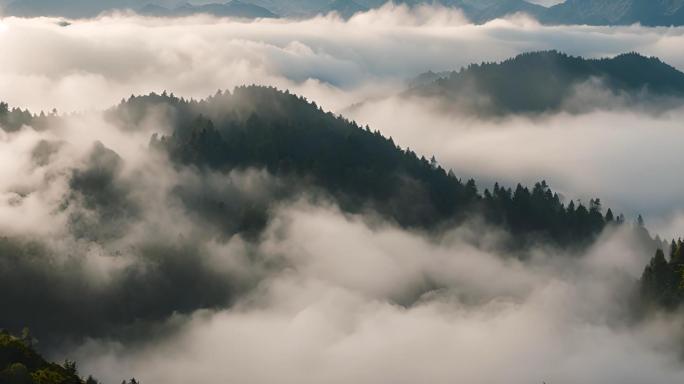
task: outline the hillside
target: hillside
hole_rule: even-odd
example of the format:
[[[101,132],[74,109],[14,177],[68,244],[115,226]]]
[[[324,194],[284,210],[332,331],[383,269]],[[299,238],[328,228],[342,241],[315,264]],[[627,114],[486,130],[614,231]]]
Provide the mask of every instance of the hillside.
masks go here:
[[[427,97],[439,100],[447,106],[458,106],[463,110],[482,115],[503,115],[511,113],[540,113],[559,110],[570,99],[576,95],[579,86],[589,83],[592,87],[607,91],[614,96],[621,96],[636,103],[646,94],[655,97],[684,98],[684,73],[653,57],[645,57],[635,53],[622,54],[612,58],[588,59],[570,56],[556,51],[542,51],[522,54],[499,63],[474,64],[451,73],[430,83],[419,85],[408,91],[408,95]],[[428,74],[419,79],[431,78]]]
[[[151,95],[132,98],[109,112],[110,118],[133,130],[147,112],[162,105],[176,121],[172,135],[152,138],[152,146],[167,153],[175,163],[223,171],[249,167],[266,168],[272,174],[306,180],[335,198],[344,210],[355,212],[371,209],[405,227],[437,228],[448,223],[457,223],[476,215],[485,217],[493,224],[502,226],[518,236],[518,240],[547,239],[563,244],[581,243],[592,238],[605,224],[599,200],[592,201],[591,206],[565,206],[545,183],[539,183],[532,190],[519,185],[514,189],[497,187],[479,193],[474,180],[464,182],[435,162],[397,145],[391,139],[322,110],[304,99],[272,88],[242,87],[231,93],[221,93],[202,101],[188,101],[165,95]]]
[[[5,7],[4,12],[9,15],[27,17],[50,16],[73,18],[83,18],[94,17],[104,12],[116,10],[132,10],[144,15],[161,17],[180,16],[186,16],[196,14],[209,14],[222,17],[257,18],[272,18],[277,16],[269,10],[246,1],[234,0],[223,3],[193,4],[189,2],[178,5],[174,5],[180,2],[152,0],[148,2],[143,2],[132,0],[14,0]]]
[[[84,380],[77,375],[76,363],[67,361],[62,365],[46,361],[43,357],[32,348],[32,338],[26,329],[22,338],[16,337],[5,331],[0,329],[0,383],[7,384],[98,384],[97,380],[91,377]]]
[[[684,0],[568,0],[563,3],[553,6],[543,13],[540,18],[546,24],[578,24],[601,25],[626,25],[638,23],[648,26],[679,26],[684,24]]]
[[[572,253],[591,245],[604,228],[619,228],[626,220],[603,207],[599,199],[592,199],[587,206],[572,201],[567,204],[542,181],[529,188],[521,185],[479,190],[474,180],[463,181],[435,161],[398,146],[392,139],[323,110],[303,98],[271,88],[252,86],[219,93],[204,100],[187,100],[163,93],[132,97],[105,112],[107,121],[125,131],[142,131],[152,115],[170,123],[165,135],[152,135],[149,150],[169,159],[169,164],[181,177],[168,187],[168,196],[159,201],[163,210],[181,211],[203,236],[226,240],[238,235],[246,242],[258,243],[276,208],[298,199],[334,201],[343,212],[362,214],[436,237],[471,219],[502,231],[500,242],[489,245],[512,257],[524,256],[528,246],[543,244]],[[13,310],[4,316],[2,326],[14,331],[28,325],[47,345],[87,337],[120,337],[128,332],[146,333],[168,316],[189,314],[198,309],[226,308],[260,282],[258,276],[225,276],[206,261],[207,248],[195,239],[176,236],[173,241],[145,238],[122,252],[138,261],[123,268],[105,291],[90,289],[86,280],[74,277],[74,264],[55,264],[46,269],[43,261],[59,257],[58,251],[38,238],[0,237],[0,268],[0,306]],[[69,177],[57,211],[68,213],[64,231],[74,238],[105,247],[121,242],[150,215],[136,197],[148,193],[141,179],[127,179],[122,172],[126,160],[102,144],[94,144],[82,166],[61,172]],[[23,124],[43,124],[48,130],[61,116],[36,116],[24,111],[4,108],[23,119]],[[43,142],[34,151],[35,162],[45,165],[55,150],[50,142]],[[639,228],[632,238],[651,252],[657,245],[643,228]],[[256,169],[257,179],[241,180],[239,174],[252,178]]]
[[[368,7],[361,5],[353,0],[334,0],[329,4],[322,8],[320,12],[322,14],[327,14],[331,12],[335,12],[344,18],[349,18],[355,14],[361,12],[368,11]]]
[[[166,17],[172,17],[187,16],[197,14],[207,14],[220,17],[231,17],[252,19],[257,18],[275,18],[278,16],[263,7],[237,0],[233,0],[225,3],[218,3],[199,5],[194,5],[187,3],[174,8],[168,8],[153,4],[149,4],[138,10],[138,13],[149,16]]]
[[[26,17],[55,16],[73,18],[78,18],[93,17],[107,10],[132,8],[137,7],[139,3],[133,0],[61,0],[57,1],[53,0],[15,0],[8,4],[3,11],[8,15]]]

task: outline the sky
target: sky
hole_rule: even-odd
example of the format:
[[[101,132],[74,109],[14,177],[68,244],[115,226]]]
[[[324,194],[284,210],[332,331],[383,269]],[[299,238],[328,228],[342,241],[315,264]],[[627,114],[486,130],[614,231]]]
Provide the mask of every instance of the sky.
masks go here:
[[[65,112],[65,122],[43,131],[28,126],[17,132],[0,134],[0,216],[0,232],[20,249],[38,238],[43,247],[29,247],[4,278],[23,279],[27,292],[8,291],[11,295],[34,294],[35,302],[66,302],[62,316],[104,303],[87,324],[49,324],[59,333],[74,325],[98,335],[99,326],[116,330],[107,336],[65,341],[49,352],[51,357],[77,359],[80,371],[114,384],[132,375],[146,383],[228,382],[279,383],[554,383],[573,382],[670,384],[683,378],[681,316],[663,314],[634,322],[629,309],[635,286],[650,255],[627,228],[606,231],[594,245],[578,254],[541,244],[528,250],[526,262],[503,255],[497,245],[507,234],[474,221],[437,235],[404,229],[370,214],[343,214],[333,201],[303,198],[274,206],[265,232],[256,240],[237,235],[224,239],[211,224],[187,212],[177,193],[229,195],[235,209],[246,204],[263,204],[290,185],[263,170],[251,169],[222,174],[174,167],[147,147],[152,133],[168,131],[168,122],[152,113],[139,130],[131,131],[107,119],[101,111],[134,94],[166,91],[198,99],[243,84],[273,85],[303,95],[324,107],[392,136],[396,143],[436,159],[461,177],[475,177],[481,184],[547,181],[567,199],[601,198],[605,205],[633,216],[644,213],[649,230],[667,237],[684,232],[684,183],[677,175],[684,162],[680,141],[684,108],[678,105],[666,110],[628,106],[621,99],[588,85],[573,103],[591,104],[591,109],[489,119],[440,111],[431,100],[400,97],[409,79],[425,71],[453,70],[474,62],[502,60],[522,52],[553,49],[587,57],[603,57],[631,51],[655,56],[684,71],[684,28],[544,26],[521,16],[472,26],[457,10],[387,6],[344,21],[331,15],[307,20],[236,21],[202,16],[167,20],[119,14],[61,25],[57,19],[0,18],[0,98],[15,107]],[[95,210],[73,179],[86,174],[104,178],[111,189]],[[142,309],[143,320],[129,327],[117,309],[124,298]],[[103,219],[97,209],[127,213]],[[184,306],[184,311],[167,311],[175,299]]]

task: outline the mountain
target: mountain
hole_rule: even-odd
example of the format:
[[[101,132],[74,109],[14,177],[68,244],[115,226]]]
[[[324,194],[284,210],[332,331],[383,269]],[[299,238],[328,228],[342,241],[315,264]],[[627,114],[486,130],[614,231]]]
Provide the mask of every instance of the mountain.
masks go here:
[[[139,2],[134,0],[15,0],[7,5],[4,10],[4,14],[15,16],[28,17],[49,16],[75,18],[79,18],[94,17],[103,12],[108,10],[119,9],[131,9],[139,7]]]
[[[347,18],[355,13],[380,7],[385,4],[385,0],[304,0],[235,0],[225,4],[197,4],[193,2],[176,7],[173,0],[152,0],[147,5],[135,0],[14,0],[5,7],[4,14],[27,17],[44,16],[55,16],[73,18],[93,17],[105,11],[125,9],[139,10],[144,14],[160,16],[185,15],[199,13],[206,13],[221,16],[243,17],[247,18],[272,17],[276,14],[288,17],[307,17],[322,13],[334,11]],[[684,0],[569,0],[548,8],[522,0],[399,0],[394,3],[413,6],[424,4],[439,4],[443,6],[460,8],[469,19],[477,23],[482,23],[516,13],[524,13],[532,16],[547,24],[627,25],[637,23],[649,26],[677,26],[684,25]]]
[[[684,25],[684,0],[568,0],[563,3],[551,7],[539,18],[546,24],[578,24],[601,25],[627,25],[637,23],[649,26],[675,26]]]
[[[378,8],[386,4],[387,0],[335,0],[331,2],[327,0],[249,0],[249,2],[264,7],[284,16],[307,16],[336,11],[347,18],[357,12]],[[475,21],[481,22],[519,12],[524,12],[536,16],[543,12],[546,8],[521,0],[412,0],[395,0],[394,4],[404,4],[408,6],[414,6],[426,4],[437,4],[448,7],[457,7],[463,9],[466,16]]]
[[[156,1],[141,5],[140,1],[131,0],[16,0],[6,6],[4,12],[9,15],[25,17],[50,16],[73,18],[83,18],[94,17],[106,11],[119,10],[132,10],[144,15],[157,16],[185,16],[195,14],[209,14],[221,17],[257,18],[272,18],[277,16],[268,10],[251,3],[234,0],[224,3],[215,3],[196,5],[189,3],[174,7],[165,6],[171,2],[165,1]]]
[[[479,23],[483,23],[498,18],[518,13],[524,13],[536,17],[541,16],[547,9],[539,5],[533,4],[523,0],[484,0],[480,1],[476,0],[447,0],[442,2],[444,5],[461,8],[466,16],[472,21]]]
[[[153,138],[150,146],[168,155],[175,164],[225,172],[235,169],[258,168],[282,178],[296,180],[335,199],[342,209],[349,212],[372,211],[404,227],[433,228],[460,222],[474,216],[483,216],[493,225],[501,226],[515,234],[518,242],[545,239],[562,244],[578,244],[590,239],[607,224],[601,213],[600,202],[592,200],[590,206],[565,206],[545,183],[539,183],[531,189],[518,185],[514,190],[496,186],[492,191],[478,192],[474,180],[464,182],[432,160],[397,146],[392,139],[321,110],[317,105],[289,93],[262,87],[241,87],[232,92],[222,93],[198,102],[192,102],[165,95],[151,95],[132,98],[108,112],[113,123],[135,130],[146,114],[154,110],[166,110],[175,120],[172,134]],[[214,205],[209,211],[213,215],[221,215]]]
[[[23,337],[16,337],[5,331],[0,330],[0,383],[7,384],[97,384],[97,380],[90,377],[84,380],[78,376],[75,363],[67,361],[62,365],[46,361],[32,346],[33,341],[29,331],[25,330]]]
[[[684,25],[684,0],[569,0],[548,8],[522,0],[399,0],[394,3],[412,6],[424,4],[438,4],[448,7],[459,7],[469,19],[477,23],[481,23],[517,13],[525,13],[534,17],[546,24],[626,25],[636,23],[652,26]],[[249,2],[262,6],[284,16],[303,16],[312,15],[331,8],[326,0],[249,0]],[[386,0],[345,0],[334,2],[343,4],[334,7],[357,9],[375,9],[385,4]]]
[[[207,14],[222,17],[232,17],[253,19],[256,18],[276,18],[277,15],[262,7],[237,0],[233,0],[226,3],[215,3],[200,5],[194,5],[187,3],[175,8],[168,8],[153,4],[149,4],[144,7],[139,9],[137,12],[143,15],[168,17],[187,16],[197,14]]]
[[[463,181],[435,161],[400,147],[392,139],[328,112],[301,97],[272,88],[251,86],[218,93],[203,100],[188,100],[163,93],[132,97],[104,112],[108,126],[135,133],[147,132],[151,116],[166,123],[159,126],[166,133],[151,135],[148,148],[154,160],[146,173],[131,175],[124,172],[126,160],[100,142],[92,146],[83,161],[60,171],[65,178],[63,197],[54,200],[65,217],[63,230],[78,241],[119,250],[117,244],[123,242],[127,263],[103,289],[94,289],[73,270],[83,263],[45,263],[61,255],[51,242],[31,237],[0,237],[0,308],[4,309],[1,326],[16,331],[29,326],[45,346],[91,338],[118,338],[131,333],[150,334],[169,316],[182,316],[200,309],[227,308],[260,284],[260,276],[227,276],[210,262],[212,253],[197,236],[223,242],[238,235],[247,244],[258,244],[278,208],[293,201],[334,202],[342,212],[363,215],[374,222],[387,222],[436,236],[472,219],[495,230],[497,240],[484,236],[487,248],[501,248],[501,255],[524,256],[528,245],[558,246],[566,255],[590,245],[603,230],[622,228],[625,219],[603,208],[599,199],[591,199],[586,206],[572,201],[566,204],[542,181],[529,188],[521,185],[478,190],[475,180]],[[128,246],[132,231],[147,227],[146,220],[168,211],[181,212],[191,231],[169,227],[173,238],[135,235]],[[69,123],[70,117],[34,115],[5,105],[2,109],[14,125],[43,123],[44,129]],[[41,141],[32,152],[32,161],[40,167],[50,167],[63,142]],[[651,254],[657,245],[642,226],[631,239],[643,239],[644,254]],[[169,173],[175,176],[155,188],[144,180]],[[155,202],[148,207],[140,198],[150,193]]]
[[[368,7],[361,5],[356,2],[352,0],[334,0],[320,11],[321,14],[327,14],[331,12],[335,12],[345,19],[352,17],[356,13],[368,11],[369,9]]]
[[[503,115],[511,113],[540,113],[559,110],[574,97],[581,99],[577,94],[580,86],[587,84],[634,102],[644,99],[644,94],[660,98],[684,98],[684,74],[654,57],[645,57],[635,53],[622,54],[612,58],[592,59],[571,56],[555,51],[543,51],[522,54],[499,63],[474,64],[427,84],[417,86],[408,91],[407,95],[435,98],[448,106],[456,107],[482,115]],[[428,74],[420,78],[430,78]]]

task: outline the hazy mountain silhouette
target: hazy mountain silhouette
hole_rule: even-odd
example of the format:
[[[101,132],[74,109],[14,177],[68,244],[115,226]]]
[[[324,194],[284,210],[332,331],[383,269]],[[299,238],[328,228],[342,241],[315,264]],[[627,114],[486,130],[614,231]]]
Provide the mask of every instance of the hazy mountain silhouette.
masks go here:
[[[571,56],[555,51],[543,51],[522,54],[499,63],[473,64],[430,82],[423,81],[438,76],[430,73],[419,76],[415,86],[406,94],[434,98],[441,101],[447,106],[459,107],[463,111],[484,115],[500,115],[512,113],[540,113],[560,110],[572,97],[576,103],[582,103],[581,86],[589,84],[590,90],[604,91],[616,97],[620,96],[628,102],[651,102],[660,98],[684,98],[684,74],[656,58],[642,56],[636,53],[623,54],[612,58],[592,59]]]
[[[255,18],[274,18],[278,16],[263,7],[237,0],[233,0],[225,3],[217,3],[201,5],[193,5],[187,3],[175,8],[168,8],[154,4],[149,4],[138,10],[138,13],[149,16],[187,16],[197,14],[207,14],[220,17]]]

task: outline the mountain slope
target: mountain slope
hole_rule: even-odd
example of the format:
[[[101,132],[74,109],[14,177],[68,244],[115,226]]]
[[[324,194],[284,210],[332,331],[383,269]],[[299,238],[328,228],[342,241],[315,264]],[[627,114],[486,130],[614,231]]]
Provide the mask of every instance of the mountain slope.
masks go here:
[[[371,210],[405,227],[438,228],[443,225],[461,222],[472,216],[483,216],[489,223],[507,228],[522,242],[535,239],[546,239],[562,244],[578,244],[590,239],[606,225],[599,202],[592,202],[591,206],[566,207],[545,183],[538,183],[532,190],[519,185],[513,190],[496,186],[493,191],[478,192],[474,181],[464,182],[432,161],[396,146],[392,139],[321,110],[315,104],[293,95],[264,87],[241,87],[230,93],[222,93],[200,102],[189,102],[169,96],[153,95],[132,98],[109,112],[110,119],[133,130],[150,110],[168,110],[175,122],[172,135],[152,138],[152,147],[165,152],[177,164],[227,172],[234,169],[265,168],[273,175],[305,181],[335,199],[344,211],[355,212]]]
[[[352,0],[334,0],[320,11],[321,14],[327,14],[331,12],[335,12],[345,19],[352,17],[356,13],[368,11],[369,9],[368,7],[361,5],[356,2]]]
[[[224,3],[214,3],[198,5],[186,3],[177,7],[166,7],[164,2],[159,1],[144,3],[134,0],[62,0],[58,1],[50,0],[15,0],[4,9],[5,13],[9,15],[26,17],[49,16],[55,16],[73,18],[83,18],[94,17],[106,11],[130,9],[144,15],[163,17],[170,16],[184,16],[196,14],[209,14],[221,17],[257,18],[272,18],[277,16],[265,8],[246,2],[235,0]]]
[[[602,25],[624,25],[638,23],[649,26],[655,26],[684,25],[684,0],[568,0],[565,2],[551,7],[542,15],[541,20],[546,23],[553,24],[579,24]]]
[[[656,58],[648,58],[635,53],[622,54],[613,58],[597,59],[586,59],[571,56],[555,51],[542,51],[522,54],[499,63],[474,64],[446,76],[431,83],[415,87],[407,94],[435,98],[451,106],[460,106],[463,110],[485,115],[500,115],[512,113],[539,113],[558,110],[570,99],[577,96],[578,87],[591,82],[593,87],[621,96],[638,100],[645,93],[651,96],[680,98],[684,96],[684,74]]]
[[[278,17],[273,13],[265,8],[237,0],[233,0],[226,3],[216,3],[201,5],[196,5],[186,4],[172,10],[170,15],[177,16],[183,16],[195,14],[208,14],[221,17],[257,18],[273,18]]]
[[[261,284],[261,266],[244,277],[216,268],[213,244],[239,237],[251,251],[281,207],[296,201],[335,203],[342,212],[359,214],[373,222],[392,223],[437,237],[474,218],[474,229],[495,229],[496,237],[475,235],[474,242],[485,241],[487,248],[501,250],[501,255],[526,256],[526,246],[542,244],[562,248],[564,256],[591,244],[604,228],[617,229],[625,220],[602,207],[599,200],[590,200],[588,206],[571,202],[565,204],[543,181],[530,188],[521,185],[478,191],[475,181],[462,181],[437,163],[397,146],[392,139],[325,111],[303,98],[271,88],[251,86],[220,93],[201,101],[181,99],[164,93],[129,98],[104,113],[108,128],[147,133],[153,117],[166,135],[151,135],[147,171],[125,173],[126,159],[97,142],[78,163],[64,169],[56,157],[62,142],[40,142],[32,151],[32,164],[49,168],[55,162],[64,178],[63,195],[55,199],[56,210],[63,214],[64,232],[78,241],[111,250],[111,256],[127,261],[104,290],[92,289],[85,260],[87,248],[55,247],[38,237],[0,237],[0,307],[13,309],[3,314],[1,326],[13,330],[30,327],[46,346],[89,337],[117,338],[134,333],[149,334],[170,316],[182,316],[200,309],[227,308]],[[17,110],[24,125],[45,120],[68,124],[71,117],[36,116]],[[139,236],[133,231],[151,226],[168,228],[168,235]],[[642,227],[635,238],[652,252],[654,242]],[[68,262],[60,262],[64,250],[69,252]],[[210,250],[201,239],[212,239]],[[167,220],[181,216],[177,223]]]
[[[139,2],[132,0],[61,0],[57,1],[53,0],[16,0],[6,6],[4,11],[7,15],[27,17],[50,16],[55,16],[73,18],[77,18],[94,17],[106,10],[119,9],[132,9],[139,6]]]
[[[278,16],[262,7],[237,0],[233,0],[226,3],[214,3],[202,5],[194,5],[187,3],[175,8],[168,8],[153,4],[148,4],[138,10],[138,13],[148,16],[167,17],[172,17],[187,16],[197,14],[207,14],[221,17],[252,18],[274,18]]]
[[[536,17],[538,17],[546,11],[546,8],[523,0],[485,0],[481,1],[473,0],[449,0],[442,2],[446,5],[461,8],[469,19],[477,23],[481,23],[489,21],[493,19],[500,18],[517,13],[524,13]]]
[[[87,380],[80,379],[76,371],[76,364],[68,361],[63,365],[48,362],[31,347],[32,340],[30,335],[27,331],[22,339],[14,336],[0,329],[0,383],[9,384],[97,384],[96,380],[89,376]]]
[[[218,4],[197,5],[192,3],[175,8],[169,7],[170,1],[150,0],[147,4],[134,0],[14,0],[5,7],[4,12],[9,15],[30,17],[41,16],[57,16],[73,18],[93,17],[105,11],[120,9],[140,10],[144,14],[163,16],[181,14],[207,13],[222,16],[245,17],[270,17],[274,14],[290,17],[305,17],[332,11],[336,11],[346,18],[357,12],[377,8],[385,4],[386,0],[300,0],[253,0],[233,1],[234,5]],[[649,26],[677,26],[684,25],[684,0],[569,0],[548,8],[522,0],[399,0],[394,2],[411,6],[425,4],[440,4],[444,6],[460,8],[470,20],[479,23],[517,13],[525,13],[539,19],[542,23],[551,24],[627,25],[637,23]]]

